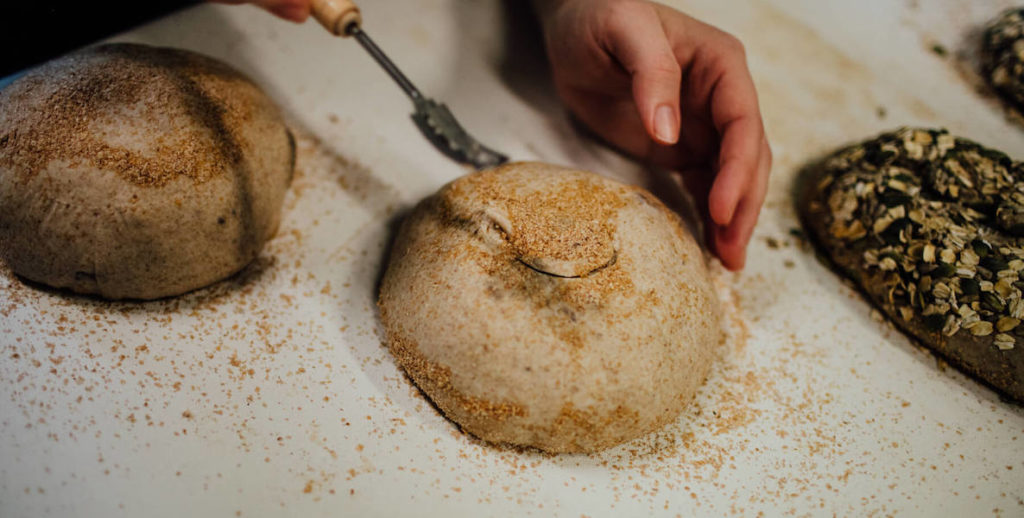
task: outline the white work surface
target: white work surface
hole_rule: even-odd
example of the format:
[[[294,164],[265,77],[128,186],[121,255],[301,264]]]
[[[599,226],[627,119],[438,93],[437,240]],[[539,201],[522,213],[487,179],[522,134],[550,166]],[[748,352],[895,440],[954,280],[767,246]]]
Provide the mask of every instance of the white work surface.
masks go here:
[[[941,126],[1024,159],[1024,128],[1007,122],[998,105],[976,93],[954,63],[930,50],[939,42],[955,53],[970,30],[1011,4],[1011,0],[678,0],[679,7],[744,39],[776,158],[769,195],[743,274],[723,276],[734,335],[695,405],[664,431],[600,454],[555,456],[490,447],[462,434],[411,387],[383,345],[374,307],[374,287],[393,215],[465,172],[428,146],[408,119],[410,104],[355,42],[332,38],[316,24],[290,25],[251,7],[202,6],[115,38],[192,49],[220,58],[250,74],[282,107],[301,135],[298,175],[285,206],[282,230],[252,267],[239,277],[176,299],[147,303],[109,303],[27,287],[4,271],[0,286],[0,516],[555,516],[887,515],[936,516],[1024,515],[1024,411],[920,349],[873,314],[871,307],[788,234],[798,223],[789,196],[796,171],[812,157],[900,125]],[[368,0],[362,5],[368,31],[427,94],[447,102],[473,135],[514,157],[570,164],[626,180],[645,181],[643,170],[579,135],[556,100],[529,33],[509,29],[511,15],[501,3],[463,0]]]

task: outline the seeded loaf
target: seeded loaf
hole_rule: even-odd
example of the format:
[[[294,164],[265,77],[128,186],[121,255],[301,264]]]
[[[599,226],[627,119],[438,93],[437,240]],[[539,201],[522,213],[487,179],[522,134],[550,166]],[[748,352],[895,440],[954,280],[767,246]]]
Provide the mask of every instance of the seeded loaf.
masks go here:
[[[1024,305],[1022,298],[1024,262],[1024,165],[999,152],[939,130],[901,129],[837,152],[814,167],[805,181],[799,205],[805,226],[841,271],[853,279],[896,325],[957,366],[1018,401],[1024,401]]]
[[[551,452],[585,452],[603,449],[659,429],[686,408],[706,376],[721,334],[719,308],[700,248],[675,215],[649,193],[592,174],[539,163],[517,163],[459,178],[417,206],[399,231],[381,287],[379,305],[390,348],[399,365],[448,417],[469,433],[490,442],[534,447]]]
[[[982,60],[985,74],[990,83],[1007,99],[1024,111],[1024,8],[1008,10],[989,25],[983,33]]]
[[[255,84],[225,64],[191,52],[139,45],[117,44],[88,49],[44,65],[0,91],[0,254],[15,272],[28,279],[61,288],[108,298],[152,299],[183,293],[212,283],[234,273],[251,261],[278,227],[280,209],[294,166],[294,143],[274,104]]]

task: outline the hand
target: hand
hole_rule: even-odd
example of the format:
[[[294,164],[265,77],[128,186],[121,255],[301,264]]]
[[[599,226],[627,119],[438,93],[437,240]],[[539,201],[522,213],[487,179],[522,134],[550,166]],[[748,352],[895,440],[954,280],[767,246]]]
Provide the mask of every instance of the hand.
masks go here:
[[[217,3],[236,4],[251,3],[257,5],[278,16],[284,19],[300,23],[305,21],[309,17],[311,10],[311,0],[210,0]]]
[[[572,112],[601,137],[614,146],[654,164],[683,171],[685,183],[705,214],[708,243],[727,268],[738,271],[745,265],[746,249],[765,197],[772,158],[759,110],[757,96],[747,65],[743,47],[737,38],[670,8],[645,0],[535,0],[542,25],[556,89]]]

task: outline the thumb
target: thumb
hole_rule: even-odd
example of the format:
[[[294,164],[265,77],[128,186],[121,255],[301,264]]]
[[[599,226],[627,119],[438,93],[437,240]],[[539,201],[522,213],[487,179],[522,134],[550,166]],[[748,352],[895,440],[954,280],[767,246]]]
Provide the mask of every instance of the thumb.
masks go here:
[[[676,58],[656,12],[649,9],[633,9],[629,13],[613,14],[607,30],[606,45],[609,52],[618,60],[631,76],[634,101],[646,131],[657,142],[666,146],[678,142],[680,127],[680,106],[681,68]]]

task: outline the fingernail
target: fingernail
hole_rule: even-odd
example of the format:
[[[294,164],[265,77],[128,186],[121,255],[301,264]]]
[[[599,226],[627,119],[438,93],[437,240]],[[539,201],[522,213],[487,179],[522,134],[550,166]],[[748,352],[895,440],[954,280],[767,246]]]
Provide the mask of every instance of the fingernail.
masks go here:
[[[661,105],[656,110],[654,123],[655,135],[656,139],[665,144],[674,144],[678,138],[678,131],[674,113],[672,107],[668,105]]]

